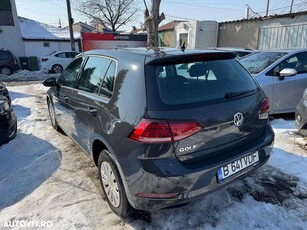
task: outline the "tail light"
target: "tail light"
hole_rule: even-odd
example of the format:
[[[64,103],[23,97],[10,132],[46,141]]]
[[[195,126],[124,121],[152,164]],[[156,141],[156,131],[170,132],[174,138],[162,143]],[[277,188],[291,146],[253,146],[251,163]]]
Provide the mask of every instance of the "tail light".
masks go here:
[[[163,120],[147,119],[143,118],[133,131],[129,136],[130,139],[140,142],[145,143],[158,143],[178,141],[190,136],[200,131],[202,127],[200,123],[196,121],[171,121]]]
[[[48,61],[48,58],[42,58],[42,61]]]
[[[269,115],[269,107],[270,109],[269,99],[266,97],[265,97],[262,102],[261,109],[261,110],[259,114],[259,119],[267,119]]]

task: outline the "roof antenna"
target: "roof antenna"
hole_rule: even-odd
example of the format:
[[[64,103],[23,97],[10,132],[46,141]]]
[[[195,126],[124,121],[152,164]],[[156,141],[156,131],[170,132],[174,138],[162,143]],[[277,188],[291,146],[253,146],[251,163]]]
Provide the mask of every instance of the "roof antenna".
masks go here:
[[[181,50],[184,52],[186,48],[185,43],[184,41],[181,47]]]

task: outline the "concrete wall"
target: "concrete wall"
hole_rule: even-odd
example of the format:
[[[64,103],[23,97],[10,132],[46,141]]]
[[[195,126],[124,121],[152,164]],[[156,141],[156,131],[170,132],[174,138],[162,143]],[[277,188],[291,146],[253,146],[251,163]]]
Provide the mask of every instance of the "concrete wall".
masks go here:
[[[159,32],[159,46],[166,47],[173,47],[173,48],[175,47],[174,38],[174,31],[170,30],[165,31]]]
[[[67,50],[71,50],[70,41],[25,41],[25,55],[28,56],[36,56],[38,57],[47,55],[54,51]],[[79,50],[78,42],[75,42],[75,45],[76,51],[80,51]],[[44,47],[43,43],[45,42],[48,42],[50,46],[48,47]]]
[[[22,38],[17,14],[15,2],[14,0],[11,0],[12,13],[13,13],[14,26],[0,26],[1,31],[0,36],[0,48],[4,48],[9,50],[13,52],[14,55],[18,57],[21,56],[25,56],[25,47]]]
[[[257,49],[257,44],[258,40],[259,30],[260,21],[256,20],[252,20],[254,21],[237,21],[225,23],[219,23],[218,43],[218,47],[239,47],[246,48]]]

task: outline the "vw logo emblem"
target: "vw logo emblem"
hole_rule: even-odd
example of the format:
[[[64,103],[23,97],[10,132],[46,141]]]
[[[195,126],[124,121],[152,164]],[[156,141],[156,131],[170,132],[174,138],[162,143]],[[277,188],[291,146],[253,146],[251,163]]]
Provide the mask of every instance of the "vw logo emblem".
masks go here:
[[[243,124],[244,118],[242,114],[242,113],[239,112],[235,114],[234,117],[234,125],[237,127],[239,127]]]

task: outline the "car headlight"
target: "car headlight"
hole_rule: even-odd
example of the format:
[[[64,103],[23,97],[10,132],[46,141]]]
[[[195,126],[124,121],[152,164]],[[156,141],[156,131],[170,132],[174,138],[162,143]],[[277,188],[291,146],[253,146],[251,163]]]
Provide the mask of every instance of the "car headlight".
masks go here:
[[[0,114],[4,113],[4,112],[10,108],[9,104],[7,100],[2,100],[1,98],[0,103]]]

